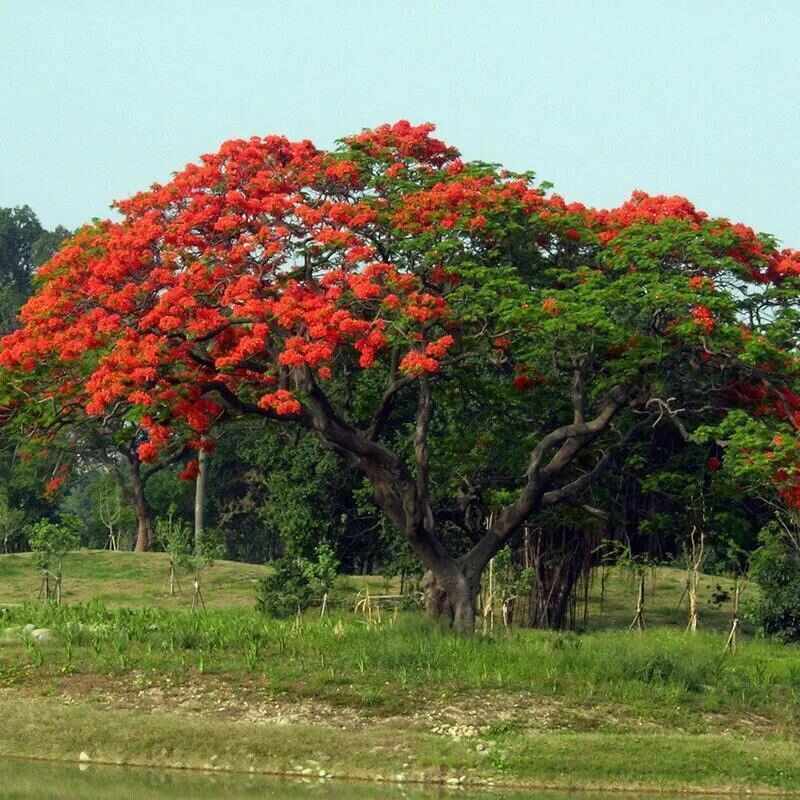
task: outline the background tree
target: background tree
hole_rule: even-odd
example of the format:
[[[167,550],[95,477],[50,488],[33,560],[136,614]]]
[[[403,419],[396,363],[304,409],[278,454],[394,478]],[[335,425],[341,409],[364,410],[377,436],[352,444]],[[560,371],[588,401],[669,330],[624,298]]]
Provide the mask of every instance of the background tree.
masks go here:
[[[19,508],[15,508],[9,504],[8,494],[5,487],[0,487],[0,541],[2,541],[3,553],[13,552],[14,546],[19,539],[23,536],[26,516],[24,511]]]
[[[4,333],[12,329],[18,310],[31,293],[34,273],[37,267],[49,259],[69,233],[62,225],[50,232],[42,227],[36,215],[31,208],[25,205],[13,208],[0,208],[0,328]]]
[[[800,641],[800,524],[796,513],[784,514],[766,526],[762,532],[759,547],[753,554],[751,575],[759,588],[758,598],[751,604],[751,618],[765,634],[775,636],[785,641]]]

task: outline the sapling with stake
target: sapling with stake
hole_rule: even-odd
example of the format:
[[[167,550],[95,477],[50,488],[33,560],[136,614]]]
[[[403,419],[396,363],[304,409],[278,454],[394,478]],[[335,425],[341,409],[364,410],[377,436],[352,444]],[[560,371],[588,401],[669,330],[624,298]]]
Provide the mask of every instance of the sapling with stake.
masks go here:
[[[169,594],[174,597],[176,588],[181,591],[178,576],[178,569],[188,566],[190,556],[191,536],[191,530],[187,522],[175,516],[175,506],[171,505],[166,518],[160,518],[156,521],[155,532],[156,541],[168,555],[169,563]]]
[[[739,612],[741,596],[747,587],[748,578],[737,576],[735,581],[732,616],[730,632],[725,645],[724,652],[732,655],[736,655],[738,634],[740,625]]]
[[[193,588],[192,611],[206,610],[201,587],[201,580],[203,572],[224,555],[224,545],[217,531],[205,529],[201,538],[195,540],[195,550],[188,558],[188,563],[193,573]]]
[[[622,547],[618,563],[621,567],[630,571],[636,582],[637,590],[637,599],[635,615],[629,629],[642,632],[646,626],[645,615],[645,599],[646,577],[649,561],[646,556],[632,556],[630,545]]]
[[[105,483],[100,485],[96,498],[96,504],[100,521],[108,530],[107,549],[115,551],[119,549],[119,529],[115,530],[119,524],[122,517],[122,501],[120,488],[116,483],[112,484]]]
[[[29,539],[31,548],[35,554],[36,563],[41,572],[41,582],[38,598],[61,605],[63,588],[63,559],[67,553],[78,548],[80,541],[75,520],[65,519],[61,524],[46,520],[40,520],[32,525]]]

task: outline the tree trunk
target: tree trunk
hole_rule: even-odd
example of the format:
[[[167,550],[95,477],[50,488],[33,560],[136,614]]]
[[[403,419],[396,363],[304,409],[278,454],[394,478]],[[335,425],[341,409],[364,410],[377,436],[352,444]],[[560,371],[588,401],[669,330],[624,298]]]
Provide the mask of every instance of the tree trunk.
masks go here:
[[[150,551],[152,544],[152,533],[153,529],[151,513],[145,497],[144,486],[141,476],[140,467],[138,460],[131,460],[131,487],[132,499],[137,521],[137,532],[135,550],[139,552]]]
[[[560,630],[573,627],[573,622],[569,614],[577,579],[570,569],[557,569],[555,570],[543,570],[539,573],[536,585],[531,591],[528,622],[531,627],[546,629]]]
[[[574,627],[574,606],[575,594],[581,577],[587,574],[591,568],[594,539],[590,533],[575,531],[566,526],[556,530],[540,531],[531,543],[528,558],[534,569],[536,580],[530,591],[528,607],[528,623],[531,627],[558,630]]]
[[[196,554],[199,553],[204,535],[204,524],[205,494],[207,470],[207,456],[205,451],[201,449],[198,452],[198,474],[196,479],[194,517],[194,549]]]
[[[429,616],[446,624],[459,633],[473,634],[475,624],[475,610],[478,586],[476,581],[472,581],[461,571],[442,570],[447,574],[437,576],[431,569],[424,574],[422,581],[426,611]]]

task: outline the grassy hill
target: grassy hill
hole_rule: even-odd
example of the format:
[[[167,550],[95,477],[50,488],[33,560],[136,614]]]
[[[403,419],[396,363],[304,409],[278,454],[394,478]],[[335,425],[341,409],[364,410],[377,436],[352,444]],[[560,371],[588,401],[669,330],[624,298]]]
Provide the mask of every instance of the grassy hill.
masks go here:
[[[170,597],[168,584],[169,566],[168,557],[163,553],[139,553],[127,551],[82,550],[67,555],[64,561],[64,603],[75,603],[96,600],[110,607],[146,607],[179,608],[191,600],[191,582],[187,575],[181,580],[183,592]],[[252,606],[254,601],[255,583],[268,571],[265,566],[219,560],[203,574],[208,606],[216,608]],[[18,603],[37,599],[40,578],[31,553],[0,555],[0,604]]]
[[[142,553],[100,550],[83,550],[67,555],[64,564],[64,603],[84,603],[94,599],[110,607],[179,609],[191,604],[191,579],[185,575],[181,579],[182,591],[171,597],[168,588],[168,559],[164,553]],[[588,630],[627,627],[633,618],[637,589],[636,578],[625,570],[610,569],[602,599],[600,570],[596,570],[591,583],[586,621]],[[203,573],[204,597],[209,608],[248,608],[254,605],[257,580],[269,572],[268,566],[220,560]],[[646,617],[648,625],[681,627],[686,625],[685,571],[670,567],[657,567],[647,572]],[[0,606],[37,600],[40,578],[31,553],[0,555]],[[733,581],[729,578],[704,575],[700,583],[701,625],[712,630],[728,629],[732,610],[730,597],[716,604],[713,596],[720,589],[732,593]],[[335,590],[335,599],[344,604],[352,603],[357,593],[368,587],[373,594],[398,592],[398,582],[379,576],[341,576]],[[584,622],[582,601],[576,611],[579,627]]]

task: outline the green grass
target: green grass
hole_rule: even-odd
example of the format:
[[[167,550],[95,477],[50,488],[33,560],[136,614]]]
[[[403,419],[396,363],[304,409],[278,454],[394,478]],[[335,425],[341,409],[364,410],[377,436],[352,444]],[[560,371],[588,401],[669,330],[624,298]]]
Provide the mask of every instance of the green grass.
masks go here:
[[[272,772],[322,768],[335,774],[368,778],[400,774],[425,780],[468,778],[534,786],[722,789],[736,787],[800,790],[800,649],[745,636],[735,657],[723,653],[729,610],[707,608],[697,635],[684,633],[685,611],[677,608],[683,585],[680,570],[661,569],[648,599],[649,628],[642,634],[628,632],[634,584],[623,572],[610,577],[601,613],[597,580],[589,610],[589,632],[579,635],[496,627],[488,636],[455,637],[412,612],[384,613],[379,625],[346,611],[365,578],[344,578],[336,591],[340,604],[321,621],[317,610],[287,621],[267,619],[252,611],[253,581],[265,568],[221,562],[209,571],[206,593],[208,613],[190,613],[188,594],[172,599],[166,594],[164,561],[160,555],[94,552],[71,555],[65,571],[75,593],[63,607],[30,602],[6,607],[0,625],[0,682],[0,753],[73,757],[83,749],[102,761],[202,767],[206,764]],[[1,556],[0,600],[15,599],[13,588],[36,586],[36,573],[26,556]],[[55,642],[37,646],[15,631],[26,622],[55,630]],[[91,586],[113,603],[74,603],[72,599],[89,596]],[[707,576],[702,589],[709,594],[722,580]],[[371,592],[386,590],[383,579],[369,578]]]
[[[63,598],[65,603],[99,601],[110,607],[135,607],[179,608],[191,606],[191,575],[181,574],[181,591],[170,597],[168,583],[168,559],[165,553],[139,553],[127,551],[82,550],[67,555],[64,560]],[[209,608],[254,607],[255,589],[257,580],[270,572],[269,566],[219,560],[204,572],[202,577],[205,600]],[[37,600],[40,578],[31,553],[0,555],[0,606]],[[396,583],[377,576],[343,576],[339,581],[339,598],[349,600],[359,589],[369,586],[372,592],[396,591]]]
[[[183,591],[172,597],[168,591],[168,560],[164,553],[111,552],[104,550],[83,550],[67,555],[64,562],[64,600],[67,604],[98,600],[110,607],[184,608],[191,605],[190,579],[185,575],[182,580]],[[203,576],[205,600],[210,608],[253,607],[256,582],[270,571],[268,566],[218,560]],[[592,581],[588,607],[587,628],[592,629],[627,627],[632,618],[637,588],[635,578],[629,572],[613,569],[608,574],[605,593],[601,600],[601,572],[597,569]],[[686,623],[686,602],[682,596],[686,578],[683,570],[667,567],[660,567],[648,572],[646,618],[649,625],[683,627]],[[31,553],[0,555],[0,606],[36,600],[39,588],[39,577]],[[730,592],[734,583],[725,577],[703,576],[700,585],[701,623],[706,628],[720,631],[729,625],[731,610],[730,599],[717,606],[712,603],[712,596],[717,585]],[[341,576],[335,596],[342,603],[351,604],[357,591],[369,588],[372,593],[398,592],[398,581],[376,576]],[[577,619],[579,626],[583,626],[583,606],[579,604]]]
[[[83,550],[67,555],[64,561],[64,602],[71,603],[98,600],[111,607],[151,607],[178,608],[191,602],[190,581],[187,575],[182,580],[183,593],[170,597],[168,589],[168,560],[166,554]],[[268,571],[264,566],[225,561],[218,561],[203,574],[208,604],[212,607],[252,606],[256,581]],[[0,605],[36,599],[39,591],[39,578],[31,553],[0,555]]]
[[[36,675],[97,672],[121,674],[134,670],[175,674],[185,680],[191,673],[265,676],[272,691],[291,692],[388,714],[398,712],[410,698],[438,693],[528,692],[577,704],[614,703],[650,721],[681,725],[697,733],[708,730],[703,714],[764,714],[775,728],[790,730],[800,723],[800,649],[763,641],[749,640],[735,658],[723,653],[724,636],[717,633],[690,634],[658,628],[641,635],[623,631],[598,631],[581,636],[528,630],[496,631],[493,636],[456,637],[410,611],[372,627],[351,614],[337,613],[320,622],[315,615],[288,621],[269,620],[246,610],[218,610],[200,614],[162,609],[108,609],[98,604],[59,607],[33,604],[8,608],[2,622],[11,629],[0,651],[0,679],[10,683],[23,668],[35,668]],[[12,628],[28,623],[56,630],[57,642],[40,648],[24,641]]]

